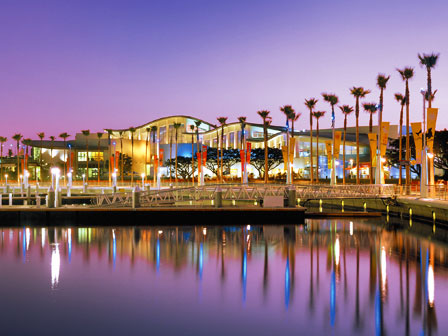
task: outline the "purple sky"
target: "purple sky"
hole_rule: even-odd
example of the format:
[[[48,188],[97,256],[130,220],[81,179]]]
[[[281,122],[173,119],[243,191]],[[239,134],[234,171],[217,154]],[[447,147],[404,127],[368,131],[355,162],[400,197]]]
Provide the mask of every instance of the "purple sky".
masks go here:
[[[188,114],[214,123],[219,116],[227,116],[230,122],[243,115],[253,122],[260,122],[256,112],[261,109],[270,109],[275,124],[285,123],[279,107],[290,103],[297,111],[306,112],[303,100],[326,91],[338,93],[342,104],[355,104],[348,89],[355,85],[374,90],[367,100],[377,102],[379,93],[375,86],[376,75],[380,72],[392,75],[385,99],[385,120],[398,124],[399,107],[392,97],[395,92],[404,92],[404,84],[395,69],[410,65],[415,67],[416,75],[411,81],[411,121],[421,121],[422,101],[419,89],[426,86],[426,71],[418,65],[417,53],[441,52],[439,63],[433,74],[433,87],[439,90],[434,106],[441,108],[437,129],[448,127],[448,117],[443,115],[448,106],[447,84],[441,80],[448,70],[446,61],[448,22],[445,17],[448,10],[446,1],[385,0],[365,1],[314,1],[209,1],[184,0],[160,1],[44,1],[1,0],[0,5],[0,107],[2,118],[0,134],[9,138],[17,132],[36,139],[36,132],[44,131],[47,136],[68,132],[74,134],[82,129],[89,129],[93,132],[106,128],[121,128],[139,125],[156,118],[177,114]],[[296,129],[308,127],[308,117],[302,117]],[[321,120],[321,127],[329,127],[330,115]],[[361,112],[361,124],[368,124],[368,114]],[[336,126],[343,126],[342,114],[337,113]],[[319,101],[318,109],[329,111],[329,106]]]

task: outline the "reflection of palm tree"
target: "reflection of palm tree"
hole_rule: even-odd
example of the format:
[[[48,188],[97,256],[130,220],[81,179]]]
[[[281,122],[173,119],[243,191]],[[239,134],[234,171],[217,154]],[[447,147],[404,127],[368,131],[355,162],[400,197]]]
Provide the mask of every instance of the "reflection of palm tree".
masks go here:
[[[267,292],[269,275],[268,274],[268,263],[269,265],[268,258],[268,244],[265,236],[264,257],[264,261],[263,280],[263,292],[264,298],[266,298]]]

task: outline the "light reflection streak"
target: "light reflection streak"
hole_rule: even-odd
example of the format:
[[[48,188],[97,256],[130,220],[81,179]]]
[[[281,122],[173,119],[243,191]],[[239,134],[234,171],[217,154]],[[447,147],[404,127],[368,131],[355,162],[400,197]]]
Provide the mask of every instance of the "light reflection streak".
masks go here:
[[[387,285],[387,263],[385,247],[383,245],[381,248],[381,288],[383,297],[385,297],[386,293]]]
[[[26,248],[27,252],[29,250],[30,240],[30,228],[26,228],[25,230],[26,244]]]
[[[46,234],[45,232],[45,228],[42,228],[41,231],[41,245],[43,249],[45,245],[45,238]]]
[[[160,267],[160,241],[161,240],[157,239],[156,250],[156,269],[157,273],[159,273]]]
[[[67,232],[68,248],[68,256],[69,264],[71,261],[72,244],[72,239],[71,234],[72,236],[71,228],[69,228]]]
[[[333,328],[335,324],[336,306],[336,279],[335,270],[332,270],[331,275],[330,294],[330,323]]]
[[[246,295],[247,277],[247,253],[245,249],[243,254],[242,271],[242,300],[244,304],[246,301]]]
[[[53,245],[51,257],[51,288],[54,289],[56,288],[59,282],[60,266],[60,260],[59,243],[58,245],[57,243]]]
[[[116,253],[117,249],[116,240],[115,230],[113,228],[112,232],[113,242],[113,246],[112,244],[113,248],[112,250],[113,258],[113,267],[115,270],[116,262]]]
[[[335,245],[335,261],[336,267],[338,267],[340,262],[340,245],[339,238],[336,238]]]
[[[290,283],[291,285],[290,272],[289,257],[288,255],[286,263],[285,276],[285,306],[286,310],[288,310],[290,299]]]
[[[428,268],[428,303],[431,308],[434,307],[435,289],[434,277],[434,273],[433,266],[430,264]]]

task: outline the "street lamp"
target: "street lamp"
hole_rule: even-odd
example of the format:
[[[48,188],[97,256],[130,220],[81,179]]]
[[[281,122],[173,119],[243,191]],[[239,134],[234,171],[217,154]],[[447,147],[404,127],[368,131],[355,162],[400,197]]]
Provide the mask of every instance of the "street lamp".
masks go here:
[[[428,178],[427,169],[427,159],[426,136],[426,97],[427,91],[422,88],[420,91],[421,95],[422,93],[423,103],[423,120],[422,143],[421,168],[420,189],[421,197],[427,197],[427,176]]]

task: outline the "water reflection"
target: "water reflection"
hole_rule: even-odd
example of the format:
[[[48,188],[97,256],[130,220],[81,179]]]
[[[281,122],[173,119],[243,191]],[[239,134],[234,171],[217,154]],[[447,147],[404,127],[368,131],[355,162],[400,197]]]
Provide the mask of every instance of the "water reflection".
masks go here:
[[[208,309],[217,313],[244,307],[258,318],[260,327],[266,323],[278,323],[281,329],[289,332],[301,330],[297,324],[306,325],[312,334],[354,334],[426,334],[443,333],[447,330],[448,322],[437,319],[437,311],[448,312],[448,303],[441,299],[448,295],[447,246],[432,240],[425,240],[409,232],[361,221],[329,220],[310,220],[303,226],[180,227],[98,228],[40,228],[2,229],[0,259],[9,260],[14,253],[25,262],[25,266],[36,272],[35,264],[48,277],[48,261],[50,265],[50,287],[59,291],[69,290],[64,282],[83,282],[82,274],[95,272],[94,278],[102,278],[107,289],[107,281],[126,274],[129,279],[145,278],[145,292],[151,297],[157,295],[156,278],[163,279],[160,283],[170,298],[184,296],[183,288],[197,287],[196,295],[200,300],[187,301],[186,305],[207,305]],[[291,314],[295,318],[286,323],[281,314]],[[133,291],[133,288],[124,287],[122,291]],[[103,255],[109,256],[109,262],[104,260]],[[229,314],[229,319],[239,318]],[[108,268],[115,271],[108,274]],[[11,274],[12,279],[19,274]]]

